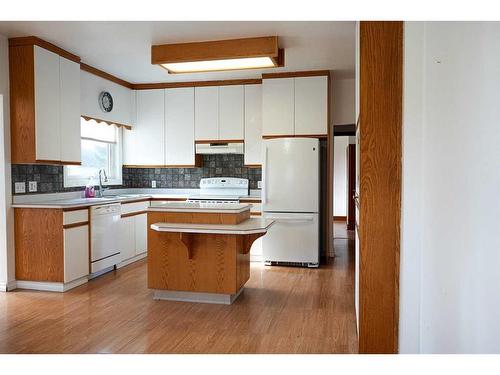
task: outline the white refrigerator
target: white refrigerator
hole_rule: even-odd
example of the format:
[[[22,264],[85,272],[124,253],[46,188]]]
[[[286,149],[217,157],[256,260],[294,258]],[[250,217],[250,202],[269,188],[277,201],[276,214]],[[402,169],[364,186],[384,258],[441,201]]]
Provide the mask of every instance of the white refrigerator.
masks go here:
[[[276,221],[262,240],[263,258],[266,264],[296,264],[311,267],[319,267],[319,157],[320,153],[319,140],[312,138],[277,138],[263,141],[263,154],[264,160],[262,173],[263,185],[262,193],[263,217]]]

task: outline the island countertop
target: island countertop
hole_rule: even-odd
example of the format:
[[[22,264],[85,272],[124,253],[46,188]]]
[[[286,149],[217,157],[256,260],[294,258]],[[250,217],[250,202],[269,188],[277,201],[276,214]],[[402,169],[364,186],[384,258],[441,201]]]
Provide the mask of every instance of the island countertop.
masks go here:
[[[243,204],[231,203],[225,204],[203,203],[193,202],[189,203],[185,202],[168,201],[159,206],[149,207],[147,211],[154,212],[177,212],[200,213],[225,213],[229,214],[232,213],[236,214],[245,212],[250,210],[251,206],[250,204]]]
[[[152,230],[159,232],[193,233],[208,234],[237,234],[241,235],[252,234],[266,233],[269,228],[271,227],[274,222],[273,220],[258,218],[250,218],[238,224],[234,224],[230,225],[226,224],[209,224],[187,223],[155,223],[150,226]]]

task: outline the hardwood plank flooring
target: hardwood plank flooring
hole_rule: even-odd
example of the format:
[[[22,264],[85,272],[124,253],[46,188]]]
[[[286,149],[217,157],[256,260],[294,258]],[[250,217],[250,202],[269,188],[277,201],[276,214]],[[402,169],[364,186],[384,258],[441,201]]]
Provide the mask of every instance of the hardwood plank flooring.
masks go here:
[[[141,261],[105,275],[64,294],[21,290],[0,294],[0,353],[351,353],[358,352],[354,309],[353,250],[351,240],[335,240],[337,257],[328,264],[317,269],[282,267],[266,267],[252,262],[250,279],[238,300],[231,306],[162,301],[152,301],[152,294],[147,288],[146,261]]]

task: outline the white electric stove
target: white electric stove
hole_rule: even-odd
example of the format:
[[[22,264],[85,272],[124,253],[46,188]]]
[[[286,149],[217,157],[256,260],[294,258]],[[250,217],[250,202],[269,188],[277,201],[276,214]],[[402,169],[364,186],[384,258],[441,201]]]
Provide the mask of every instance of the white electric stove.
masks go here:
[[[218,177],[214,178],[204,178],[200,180],[200,193],[197,195],[189,196],[187,202],[216,204],[239,203],[240,197],[248,196],[249,192],[249,183],[248,179],[235,178],[229,177]]]

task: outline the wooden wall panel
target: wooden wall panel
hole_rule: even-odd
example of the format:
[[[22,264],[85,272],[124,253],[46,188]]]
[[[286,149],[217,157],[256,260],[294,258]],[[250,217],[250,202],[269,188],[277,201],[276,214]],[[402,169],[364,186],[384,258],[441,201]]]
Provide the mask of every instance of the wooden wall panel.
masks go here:
[[[63,232],[63,211],[59,209],[20,208],[16,208],[14,212],[15,232],[15,248],[16,280],[64,282],[64,255]]]
[[[360,353],[398,353],[399,269],[401,176],[402,98],[403,41],[403,22],[360,22],[360,118],[359,122],[360,136],[360,268],[359,281],[360,285],[359,348]]]

